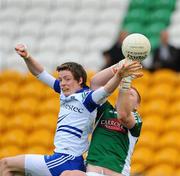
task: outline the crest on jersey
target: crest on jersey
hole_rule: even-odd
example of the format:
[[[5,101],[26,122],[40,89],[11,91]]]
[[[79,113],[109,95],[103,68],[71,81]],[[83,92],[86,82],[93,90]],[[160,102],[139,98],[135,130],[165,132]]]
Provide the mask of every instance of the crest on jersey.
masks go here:
[[[92,90],[86,90],[88,91],[84,91],[82,94],[82,95],[83,101],[91,91]]]

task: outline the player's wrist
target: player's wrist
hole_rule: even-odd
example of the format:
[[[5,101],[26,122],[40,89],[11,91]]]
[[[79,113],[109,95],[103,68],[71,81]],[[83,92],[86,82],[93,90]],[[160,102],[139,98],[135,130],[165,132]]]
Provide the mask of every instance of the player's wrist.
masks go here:
[[[126,58],[122,60],[121,60],[116,64],[111,67],[111,72],[112,70],[113,75],[115,75],[119,67],[123,67],[121,66],[126,62]]]
[[[115,65],[111,66],[111,71],[113,74],[114,76],[116,74],[118,66],[116,63]]]
[[[24,55],[23,58],[24,60],[28,60],[30,58],[30,54],[28,52],[25,57]]]
[[[129,90],[131,87],[131,85],[132,77],[130,76],[123,78],[119,87],[120,90],[125,91]]]
[[[118,72],[116,72],[114,76],[117,80],[122,80],[123,78],[122,74]]]
[[[120,90],[125,91],[129,90],[131,86],[131,83],[127,82],[123,82],[120,88]]]

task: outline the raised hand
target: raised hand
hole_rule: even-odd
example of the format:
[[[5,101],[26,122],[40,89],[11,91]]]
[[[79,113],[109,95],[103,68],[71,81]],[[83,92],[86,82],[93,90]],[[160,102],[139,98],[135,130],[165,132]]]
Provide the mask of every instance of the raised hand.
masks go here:
[[[137,78],[143,76],[143,73],[139,71],[142,69],[142,64],[141,66],[140,62],[136,61],[133,61],[129,63],[125,63],[121,65],[123,66],[120,66],[117,70],[116,74],[122,78],[130,76],[134,78]]]
[[[27,49],[25,45],[21,44],[17,44],[15,48],[16,52],[22,57],[25,59],[27,59],[29,56],[29,52],[28,54]]]

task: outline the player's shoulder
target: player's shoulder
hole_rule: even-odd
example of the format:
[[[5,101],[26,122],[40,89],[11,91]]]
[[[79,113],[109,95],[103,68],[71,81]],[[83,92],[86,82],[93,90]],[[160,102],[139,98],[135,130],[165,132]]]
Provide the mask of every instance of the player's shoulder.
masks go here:
[[[72,95],[73,96],[74,96],[78,99],[82,101],[92,92],[93,92],[89,87],[85,87],[83,88],[79,91]]]
[[[82,93],[81,91],[81,95],[84,99],[87,95],[90,95],[88,94],[94,91],[92,90],[88,88],[89,89],[83,89]]]
[[[108,101],[106,101],[106,102],[102,104],[102,105],[98,107],[98,111],[102,111],[116,109],[112,106],[114,105],[110,105],[112,104]]]

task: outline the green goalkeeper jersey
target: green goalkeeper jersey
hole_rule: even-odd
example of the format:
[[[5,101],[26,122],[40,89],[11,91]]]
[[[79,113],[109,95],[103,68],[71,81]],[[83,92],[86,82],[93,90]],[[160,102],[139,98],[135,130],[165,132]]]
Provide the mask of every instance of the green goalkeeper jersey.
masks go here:
[[[93,137],[92,138],[90,147],[88,152],[87,163],[92,165],[104,167],[114,171],[125,175],[126,176],[130,175],[130,166],[131,156],[133,152],[136,143],[140,134],[142,123],[141,119],[137,112],[133,112],[136,122],[135,126],[131,129],[128,129],[123,126],[117,118],[117,113],[114,107],[108,102],[106,102],[99,108],[96,121],[97,121],[97,125],[93,133]]]

